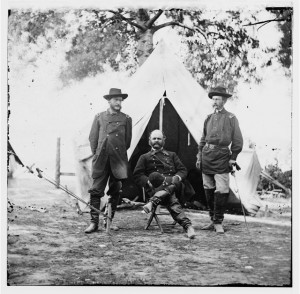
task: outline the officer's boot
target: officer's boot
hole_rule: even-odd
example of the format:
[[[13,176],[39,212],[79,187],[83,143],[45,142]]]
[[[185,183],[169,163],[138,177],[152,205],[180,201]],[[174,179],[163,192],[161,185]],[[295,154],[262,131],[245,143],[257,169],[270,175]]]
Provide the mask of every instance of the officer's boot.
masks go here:
[[[205,189],[205,192],[209,214],[211,221],[211,223],[205,226],[201,227],[201,230],[213,230],[214,228],[213,218],[214,214],[214,209],[215,189]]]
[[[110,219],[111,223],[115,214],[115,212],[117,208],[118,202],[119,204],[120,195],[121,194],[117,193],[112,195],[108,198],[108,204],[107,202],[104,214],[103,225],[106,230],[108,219],[108,205],[111,205],[111,214]],[[110,226],[110,229],[113,230],[118,230],[120,229],[116,226]]]
[[[90,212],[91,218],[91,223],[87,229],[86,228],[85,233],[90,233],[94,232],[98,230],[99,218],[99,214],[95,211],[92,208]],[[90,205],[99,210],[100,210],[100,205],[101,197],[98,195],[92,195],[91,193],[90,200]]]
[[[224,213],[226,209],[227,201],[228,201],[229,193],[221,193],[217,192],[216,194],[215,192],[214,213],[214,220],[213,218],[214,223],[214,227],[217,233],[222,234],[224,233],[224,230],[222,224],[224,217]]]
[[[143,209],[146,213],[150,213],[152,211],[153,207],[153,203],[150,201],[145,205],[144,204]]]
[[[165,197],[170,195],[168,191],[162,190],[155,193],[154,196],[152,196],[147,204],[143,206],[143,210],[147,213],[149,213],[156,209],[156,208],[161,202]]]

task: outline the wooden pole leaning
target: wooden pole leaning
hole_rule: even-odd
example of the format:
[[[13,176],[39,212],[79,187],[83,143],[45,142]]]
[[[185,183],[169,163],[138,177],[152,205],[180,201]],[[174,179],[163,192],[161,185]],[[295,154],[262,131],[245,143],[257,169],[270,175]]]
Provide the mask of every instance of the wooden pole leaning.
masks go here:
[[[111,196],[108,197],[107,208],[107,215],[106,230],[107,233],[110,233],[110,231],[112,220],[112,211]]]

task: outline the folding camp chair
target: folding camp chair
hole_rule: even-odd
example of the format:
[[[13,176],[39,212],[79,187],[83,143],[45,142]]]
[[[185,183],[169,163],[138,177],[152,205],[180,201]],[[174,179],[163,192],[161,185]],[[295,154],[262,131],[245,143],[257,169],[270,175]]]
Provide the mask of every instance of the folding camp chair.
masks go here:
[[[161,205],[155,206],[154,206],[147,221],[147,224],[145,226],[145,230],[147,230],[150,226],[154,218],[162,234],[164,231],[162,227],[161,223],[158,216],[161,215],[170,215],[170,213],[168,212],[161,212],[161,210],[162,206]],[[175,221],[174,220],[172,224],[165,224],[174,227],[175,226],[177,222]]]

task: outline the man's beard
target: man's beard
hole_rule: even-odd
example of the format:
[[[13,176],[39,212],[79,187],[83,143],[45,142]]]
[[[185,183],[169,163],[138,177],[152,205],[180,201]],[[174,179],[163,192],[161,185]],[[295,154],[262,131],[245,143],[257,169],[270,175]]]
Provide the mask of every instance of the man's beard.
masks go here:
[[[112,109],[117,112],[121,111],[121,106],[113,106]]]

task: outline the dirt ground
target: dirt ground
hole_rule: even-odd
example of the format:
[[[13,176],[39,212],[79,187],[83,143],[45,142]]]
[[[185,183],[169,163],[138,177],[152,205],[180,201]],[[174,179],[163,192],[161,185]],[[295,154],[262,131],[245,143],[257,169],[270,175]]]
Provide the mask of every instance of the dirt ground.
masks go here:
[[[45,181],[40,179],[25,178],[9,181],[8,198],[14,205],[13,211],[8,214],[7,262],[8,266],[7,284],[13,286],[40,285],[164,285],[205,286],[224,285],[273,286],[291,287],[291,221],[290,212],[282,203],[280,212],[266,217],[247,217],[249,232],[245,225],[243,216],[226,214],[224,223],[226,232],[223,236],[209,231],[200,231],[200,227],[208,222],[207,212],[186,210],[193,223],[197,234],[196,239],[189,241],[179,224],[173,227],[166,225],[172,223],[171,216],[165,215],[160,217],[165,231],[162,235],[157,227],[151,226],[149,230],[143,230],[148,216],[141,209],[121,210],[117,211],[113,224],[120,228],[109,235],[102,229],[91,235],[84,234],[84,230],[89,223],[89,213],[79,215],[68,196]],[[68,189],[74,189],[74,185],[69,181]]]

